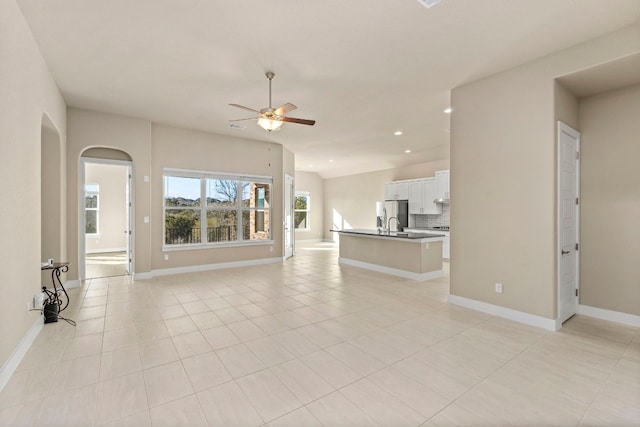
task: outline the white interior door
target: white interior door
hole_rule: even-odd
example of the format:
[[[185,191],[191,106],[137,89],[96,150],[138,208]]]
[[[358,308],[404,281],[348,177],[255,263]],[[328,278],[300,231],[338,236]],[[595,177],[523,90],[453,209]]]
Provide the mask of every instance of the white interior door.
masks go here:
[[[127,274],[133,274],[133,255],[132,251],[133,245],[132,218],[133,220],[132,209],[133,202],[131,194],[132,184],[132,169],[130,164],[127,171],[128,177],[126,183],[126,199],[125,203],[126,217],[126,229],[125,231],[126,237]]]
[[[293,256],[294,248],[294,235],[293,218],[294,206],[293,201],[294,197],[294,179],[292,176],[285,174],[285,186],[284,209],[284,255],[285,259]]]
[[[558,201],[557,205],[558,211],[558,242],[557,255],[558,275],[557,279],[558,287],[558,321],[564,322],[576,313],[578,308],[579,270],[579,258],[578,254],[579,244],[579,147],[580,133],[563,123],[558,121]]]

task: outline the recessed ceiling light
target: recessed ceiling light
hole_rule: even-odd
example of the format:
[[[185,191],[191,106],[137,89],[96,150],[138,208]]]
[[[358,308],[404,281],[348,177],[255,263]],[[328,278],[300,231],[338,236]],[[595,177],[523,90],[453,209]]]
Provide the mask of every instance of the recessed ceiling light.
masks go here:
[[[394,135],[399,136],[403,134],[403,132],[401,131],[396,131],[395,130]]]
[[[407,154],[411,153],[411,150],[408,149],[403,152]]]
[[[452,108],[450,107],[446,109],[445,108],[444,113],[450,114],[452,112]]]
[[[313,164],[309,164],[309,167],[313,167]]]
[[[332,159],[330,159],[329,162],[332,163],[335,161]]]

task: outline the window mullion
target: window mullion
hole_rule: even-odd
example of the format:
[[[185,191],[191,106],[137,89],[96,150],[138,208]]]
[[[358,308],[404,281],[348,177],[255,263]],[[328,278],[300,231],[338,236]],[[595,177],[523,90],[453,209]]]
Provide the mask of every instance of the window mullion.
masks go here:
[[[243,229],[244,225],[243,224],[244,219],[242,209],[242,185],[240,180],[237,180],[236,183],[237,188],[236,195],[236,204],[237,210],[236,210],[237,220],[236,241],[244,241]]]
[[[208,228],[207,207],[207,203],[206,184],[207,180],[205,176],[200,178],[201,188],[200,207],[201,229],[201,243],[208,243],[208,236],[207,232]]]

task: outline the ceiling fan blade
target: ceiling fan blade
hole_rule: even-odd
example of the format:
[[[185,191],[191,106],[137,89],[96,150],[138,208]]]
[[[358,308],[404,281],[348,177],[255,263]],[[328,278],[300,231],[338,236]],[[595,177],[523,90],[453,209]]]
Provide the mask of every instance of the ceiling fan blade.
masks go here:
[[[280,119],[281,121],[295,123],[300,124],[309,125],[313,126],[315,124],[315,120],[303,119],[288,117],[281,117]]]
[[[282,116],[287,113],[297,108],[298,107],[291,103],[285,103],[274,111],[274,115],[275,114],[279,116]]]
[[[242,121],[251,120],[256,120],[260,118],[258,117],[250,117],[252,118],[247,118],[239,119],[227,120],[230,122]]]
[[[261,114],[260,111],[258,111],[254,109],[237,104],[230,104],[228,105],[243,109],[249,111],[254,112],[258,114]]]

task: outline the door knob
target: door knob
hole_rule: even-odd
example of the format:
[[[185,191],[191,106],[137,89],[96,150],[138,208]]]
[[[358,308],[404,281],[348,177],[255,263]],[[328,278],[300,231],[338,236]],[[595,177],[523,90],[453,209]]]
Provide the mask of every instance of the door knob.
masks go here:
[[[571,252],[569,251],[561,250],[561,254],[564,255],[568,254]]]

